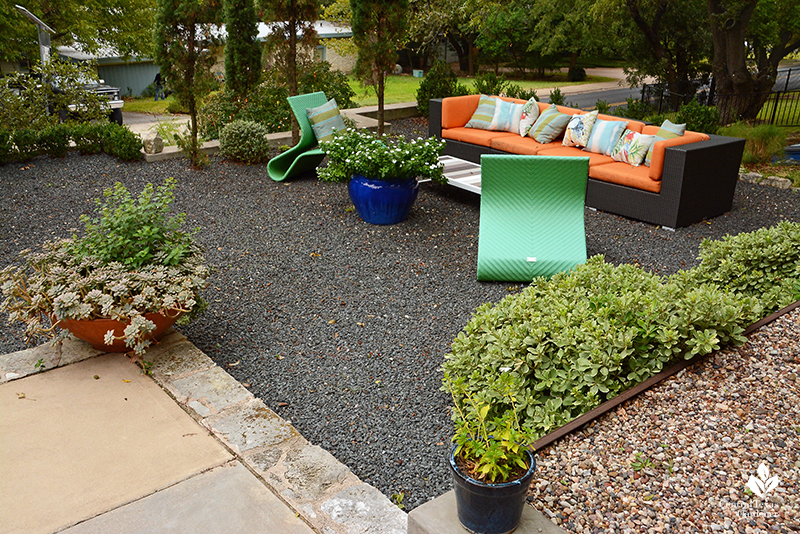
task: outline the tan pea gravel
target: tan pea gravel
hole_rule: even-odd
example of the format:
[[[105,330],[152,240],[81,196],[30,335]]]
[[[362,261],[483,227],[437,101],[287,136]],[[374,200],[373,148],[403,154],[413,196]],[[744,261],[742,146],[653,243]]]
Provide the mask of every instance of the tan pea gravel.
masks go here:
[[[742,347],[721,351],[686,369],[592,423],[590,427],[576,433],[537,453],[537,472],[528,501],[567,532],[582,533],[618,532],[623,533],[655,532],[672,533],[784,533],[800,531],[800,345],[800,310],[795,310],[750,335],[748,343]],[[745,488],[751,476],[758,478],[759,465],[764,464],[770,474],[765,478],[777,477],[780,484],[760,497]]]

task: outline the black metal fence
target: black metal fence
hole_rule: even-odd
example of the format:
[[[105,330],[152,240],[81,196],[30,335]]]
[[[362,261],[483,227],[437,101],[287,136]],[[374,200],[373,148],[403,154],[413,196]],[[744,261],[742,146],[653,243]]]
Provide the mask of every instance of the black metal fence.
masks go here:
[[[662,85],[646,85],[642,86],[641,101],[651,107],[658,114],[677,111],[682,105],[696,98],[701,104],[716,105],[723,123],[735,122],[738,118],[736,111],[756,99],[764,102],[758,115],[758,122],[786,126],[800,126],[800,68],[779,69],[773,91],[768,93],[727,95],[723,98],[718,98],[711,87],[700,82],[693,83],[695,93],[683,94],[672,93]]]

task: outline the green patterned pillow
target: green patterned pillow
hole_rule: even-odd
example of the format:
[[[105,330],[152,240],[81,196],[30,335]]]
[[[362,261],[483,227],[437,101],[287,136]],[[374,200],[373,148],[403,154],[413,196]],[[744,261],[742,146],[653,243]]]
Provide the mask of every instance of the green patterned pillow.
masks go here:
[[[335,99],[331,99],[326,103],[320,106],[313,108],[307,108],[306,111],[308,118],[318,142],[329,141],[332,137],[334,132],[345,129],[345,125],[340,113]]]
[[[675,124],[666,119],[659,129],[655,136],[655,140],[648,151],[644,160],[644,164],[649,167],[650,165],[653,153],[653,147],[656,142],[683,136],[686,129],[686,124]]]
[[[596,110],[589,113],[578,115],[573,115],[568,124],[564,134],[563,146],[574,146],[583,147],[587,145],[591,132],[598,115],[598,111]]]
[[[612,159],[635,166],[639,166],[643,162],[644,158],[654,141],[655,135],[645,135],[628,129],[627,128],[611,153]]]
[[[555,104],[552,104],[544,110],[529,131],[530,136],[540,143],[547,143],[551,142],[555,139],[563,132],[571,117],[558,111]]]
[[[494,117],[496,102],[495,97],[484,95],[480,95],[479,104],[475,112],[465,126],[468,128],[475,128],[488,130]]]
[[[536,99],[532,97],[523,105],[521,113],[519,129],[519,134],[523,137],[527,136],[531,128],[538,118],[540,113],[538,103]]]

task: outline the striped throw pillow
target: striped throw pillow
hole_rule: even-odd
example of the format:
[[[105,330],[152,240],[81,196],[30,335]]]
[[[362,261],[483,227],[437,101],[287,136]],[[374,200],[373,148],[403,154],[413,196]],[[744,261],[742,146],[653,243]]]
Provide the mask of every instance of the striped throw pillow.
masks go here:
[[[499,131],[506,131],[514,133],[518,133],[520,128],[520,120],[522,113],[523,104],[517,104],[505,101],[497,98],[496,103],[494,116],[489,129]]]
[[[479,100],[479,104],[475,112],[465,126],[468,128],[475,128],[488,130],[494,117],[496,102],[496,98],[491,96],[481,95]]]
[[[540,143],[547,143],[551,142],[559,136],[565,129],[571,117],[558,111],[555,104],[552,104],[542,112],[539,117],[529,131],[530,136]]]
[[[605,120],[597,119],[593,127],[587,144],[584,150],[605,155],[610,156],[626,128],[628,123],[624,121]]]
[[[331,99],[326,103],[320,106],[313,108],[307,108],[306,111],[308,118],[318,142],[329,141],[333,135],[334,132],[345,129],[345,125],[340,113],[335,99]]]
[[[686,124],[675,124],[666,119],[659,129],[655,136],[655,139],[653,144],[648,151],[645,158],[644,163],[649,168],[653,154],[653,147],[656,142],[683,136],[686,129]]]

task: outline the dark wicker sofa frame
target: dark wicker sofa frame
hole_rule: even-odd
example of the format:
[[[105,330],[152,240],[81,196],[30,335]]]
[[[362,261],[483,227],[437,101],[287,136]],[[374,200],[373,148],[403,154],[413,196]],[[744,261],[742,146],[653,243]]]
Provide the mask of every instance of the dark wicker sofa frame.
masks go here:
[[[684,227],[726,213],[731,209],[745,142],[743,139],[712,135],[709,140],[666,148],[660,193],[654,193],[590,178],[587,183],[586,206],[607,212],[669,228]],[[446,139],[444,154],[480,164],[481,154],[503,154],[504,152],[484,146]],[[442,99],[430,99],[429,135],[441,139]]]

